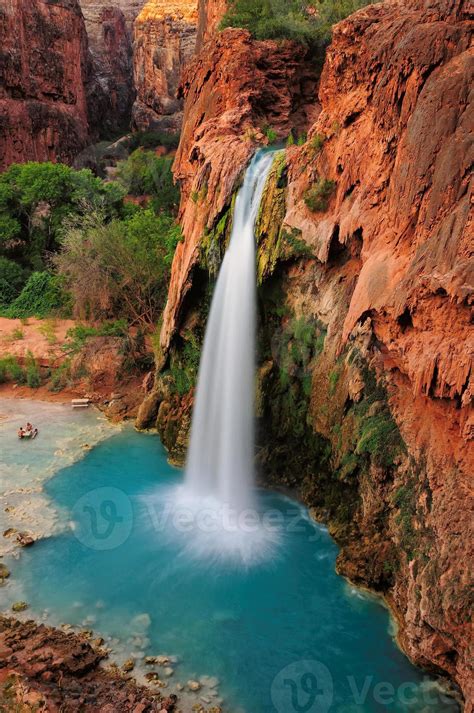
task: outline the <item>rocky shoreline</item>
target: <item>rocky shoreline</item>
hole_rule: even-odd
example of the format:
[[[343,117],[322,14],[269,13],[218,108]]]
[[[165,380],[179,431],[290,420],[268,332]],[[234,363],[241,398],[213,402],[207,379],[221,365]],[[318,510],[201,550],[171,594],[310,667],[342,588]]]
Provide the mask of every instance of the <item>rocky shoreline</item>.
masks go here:
[[[16,705],[24,706],[20,710],[40,710],[69,712],[78,711],[88,711],[95,713],[114,713],[118,711],[125,713],[146,713],[150,712],[170,713],[176,710],[177,696],[150,690],[137,684],[133,678],[116,667],[103,668],[101,664],[107,654],[100,646],[101,639],[94,644],[83,634],[69,633],[30,621],[23,622],[0,615],[0,710],[17,710]]]

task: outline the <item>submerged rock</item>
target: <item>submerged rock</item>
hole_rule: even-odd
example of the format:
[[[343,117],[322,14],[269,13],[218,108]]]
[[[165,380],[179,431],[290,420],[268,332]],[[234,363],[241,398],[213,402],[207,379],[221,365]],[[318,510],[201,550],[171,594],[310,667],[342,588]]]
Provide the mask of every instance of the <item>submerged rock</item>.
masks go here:
[[[34,544],[35,541],[33,537],[27,533],[21,532],[17,534],[16,540],[20,546],[24,547],[28,547]]]
[[[11,608],[13,612],[21,612],[27,609],[28,608],[28,604],[27,603],[23,601],[19,601],[19,602],[14,603]]]

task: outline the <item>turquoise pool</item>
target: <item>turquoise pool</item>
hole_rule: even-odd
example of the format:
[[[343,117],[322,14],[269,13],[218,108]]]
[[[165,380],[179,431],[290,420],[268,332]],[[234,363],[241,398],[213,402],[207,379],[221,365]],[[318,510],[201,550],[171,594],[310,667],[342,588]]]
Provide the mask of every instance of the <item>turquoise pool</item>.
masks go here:
[[[324,528],[312,523],[303,507],[275,493],[260,493],[259,518],[270,511],[265,525],[272,530],[271,545],[265,555],[250,567],[233,560],[200,559],[185,543],[196,536],[187,518],[167,509],[168,497],[181,482],[183,474],[167,464],[165,451],[156,437],[124,429],[96,446],[84,458],[58,472],[45,486],[45,492],[59,512],[65,531],[39,542],[11,564],[12,581],[1,593],[7,604],[21,596],[39,616],[54,624],[66,623],[91,628],[106,638],[120,660],[134,655],[138,666],[145,655],[171,655],[175,671],[167,684],[170,691],[178,682],[207,676],[218,677],[225,710],[234,713],[297,713],[407,711],[436,713],[459,710],[456,705],[444,697],[436,684],[411,665],[392,641],[389,614],[378,601],[350,587],[334,570],[337,547]]]

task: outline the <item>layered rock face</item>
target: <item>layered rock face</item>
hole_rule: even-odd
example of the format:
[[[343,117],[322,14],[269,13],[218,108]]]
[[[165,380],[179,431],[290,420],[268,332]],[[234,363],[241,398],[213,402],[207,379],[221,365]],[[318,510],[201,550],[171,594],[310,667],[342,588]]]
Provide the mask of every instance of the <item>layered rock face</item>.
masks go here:
[[[25,3],[20,0],[3,0],[0,11],[0,167],[7,167],[11,162],[59,160],[69,163],[89,140],[89,122],[87,98],[92,82],[85,27],[78,0],[35,0]]]
[[[210,40],[184,80],[185,125],[174,170],[183,187],[181,218],[185,240],[178,246],[161,337],[166,376],[157,375],[156,387],[142,409],[141,424],[155,420],[174,458],[184,456],[193,390],[183,398],[173,383],[173,372],[190,373],[189,349],[205,322],[208,275],[214,273],[225,248],[239,176],[262,136],[263,124],[274,126],[281,136],[292,127],[313,123],[305,145],[289,147],[271,175],[258,223],[259,256],[260,364],[257,406],[260,425],[259,464],[266,481],[296,488],[318,518],[328,522],[341,547],[338,570],[355,581],[384,593],[399,623],[399,642],[414,661],[432,671],[449,675],[462,689],[469,712],[473,701],[469,559],[472,534],[469,506],[474,468],[473,360],[474,350],[470,313],[473,297],[469,122],[473,64],[467,4],[461,0],[433,3],[411,0],[407,3],[389,2],[368,7],[336,26],[318,91],[323,111],[311,122],[310,111],[319,112],[315,94],[308,108],[307,83],[306,60],[286,45],[253,42],[245,32],[229,30]]]
[[[162,346],[166,351],[175,328],[180,306],[190,285],[189,276],[199,257],[199,243],[204,233],[212,231],[228,207],[237,181],[258,144],[266,141],[263,129],[270,126],[283,138],[293,129],[303,129],[317,109],[316,90],[318,76],[307,55],[307,49],[289,42],[254,41],[246,30],[228,29],[215,37],[190,66],[184,76],[182,90],[185,100],[183,133],[174,168],[175,176],[180,182],[182,194],[180,218],[186,240],[178,246],[174,263],[168,302],[165,312],[162,334]]]
[[[132,107],[135,97],[133,71],[132,28],[135,19],[145,0],[117,0],[112,4],[108,2],[93,0],[79,0],[84,15],[90,48],[94,62],[94,73],[100,85],[102,96],[99,100],[103,117],[102,131],[116,132],[121,129],[129,129]]]
[[[127,31],[131,38],[133,33],[133,24],[136,18],[145,4],[146,0],[114,0],[110,3],[105,0],[80,0],[80,4],[86,21],[88,31],[90,35],[92,43],[101,39],[100,20],[104,10],[114,8],[119,10],[123,15],[125,20]]]
[[[197,28],[197,0],[179,0],[173,3],[162,0],[149,0],[135,22],[134,39],[134,73],[137,92],[137,98],[133,108],[133,123],[136,128],[141,129],[180,131],[182,123],[182,101],[178,96],[178,89],[183,68],[188,64],[195,52]]]
[[[309,135],[308,146],[290,153],[287,227],[296,230],[317,260],[313,268],[320,295],[306,307],[328,324],[328,347],[337,357],[359,343],[387,387],[390,410],[406,446],[406,457],[393,478],[375,471],[360,483],[361,507],[358,517],[365,542],[349,545],[339,560],[342,573],[371,584],[375,576],[370,560],[382,554],[390,541],[407,554],[393,580],[389,596],[402,625],[400,641],[414,660],[448,671],[463,688],[468,702],[473,697],[469,623],[469,547],[472,540],[466,496],[471,491],[474,462],[472,398],[474,343],[470,313],[473,299],[472,184],[469,134],[473,127],[470,112],[474,58],[470,44],[472,25],[468,20],[467,3],[455,2],[431,5],[413,0],[403,8],[397,3],[387,3],[358,13],[337,26],[322,77],[320,95],[323,111]],[[314,374],[311,409],[317,430],[335,444],[339,440],[331,432],[336,420],[323,416],[319,391],[324,383],[324,365]],[[344,361],[338,372],[339,381],[335,391],[346,410],[362,382],[360,370]],[[323,181],[332,181],[326,210],[312,212],[306,204]],[[376,521],[388,511],[382,537]],[[345,287],[332,284],[335,273]],[[299,293],[303,310],[307,300]]]
[[[197,44],[198,51],[200,51],[204,43],[208,41],[216,32],[219,24],[227,8],[227,0],[199,0],[198,8],[199,16]]]

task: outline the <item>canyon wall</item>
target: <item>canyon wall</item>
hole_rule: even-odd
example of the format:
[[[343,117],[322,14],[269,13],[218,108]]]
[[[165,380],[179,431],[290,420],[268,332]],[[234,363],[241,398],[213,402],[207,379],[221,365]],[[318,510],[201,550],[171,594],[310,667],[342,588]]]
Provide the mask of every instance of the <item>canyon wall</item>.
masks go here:
[[[103,133],[115,133],[121,130],[128,130],[130,124],[132,107],[135,97],[133,73],[133,51],[132,47],[133,23],[145,0],[114,0],[113,3],[95,0],[79,0],[84,17],[94,65],[94,73],[102,91],[98,101],[103,119],[101,129]]]
[[[204,43],[208,41],[216,32],[220,22],[227,8],[227,0],[198,0],[198,10],[199,20],[198,24],[197,47],[198,51],[200,51]]]
[[[93,80],[83,17],[77,0],[61,0],[55,3],[48,0],[35,0],[25,3],[20,0],[2,0],[0,13],[0,167],[27,160],[58,160],[69,162],[88,142],[90,131],[88,108],[88,93],[92,90]]]
[[[183,68],[194,56],[196,44],[197,24],[197,0],[180,0],[171,3],[166,0],[149,0],[135,22],[134,39],[134,72],[137,96],[133,109],[133,123],[136,129],[167,130],[177,132],[181,129],[183,102],[178,96],[178,89]]]
[[[230,29],[211,38],[184,78],[185,122],[174,171],[182,186],[181,221],[185,238],[176,251],[163,327],[155,388],[142,406],[138,426],[156,425],[174,461],[182,461],[186,450],[198,359],[213,282],[228,240],[233,200],[243,170],[256,146],[265,142],[270,125],[280,137],[310,128],[306,142],[279,155],[270,176],[257,225],[259,297],[259,374],[257,396],[260,477],[268,483],[297,490],[318,519],[326,521],[341,547],[337,569],[355,582],[384,594],[399,624],[398,640],[413,661],[435,673],[447,674],[461,689],[469,712],[473,701],[470,548],[473,536],[469,508],[474,468],[473,343],[471,313],[473,299],[470,130],[473,58],[467,2],[453,0],[437,3],[389,1],[363,9],[337,26],[325,63],[317,103],[314,76],[304,50],[286,43],[254,42],[246,32]]]
[[[290,42],[254,41],[246,30],[228,29],[215,37],[184,73],[181,92],[185,98],[184,123],[182,137],[175,164],[175,177],[180,183],[182,195],[180,218],[186,240],[178,246],[174,262],[169,297],[164,316],[161,339],[164,350],[168,349],[182,302],[191,284],[189,280],[192,269],[199,259],[199,246],[203,235],[212,231],[228,208],[237,181],[257,146],[266,141],[265,129],[270,126],[283,139],[291,130],[302,131],[317,111],[317,90],[318,74],[309,58],[307,49]]]
[[[112,0],[112,2],[105,0],[79,0],[86,21],[86,25],[91,38],[91,43],[100,42],[101,38],[100,19],[104,11],[111,8],[119,10],[123,16],[125,21],[127,31],[131,39],[133,32],[133,24],[136,18],[145,4],[146,0]]]

